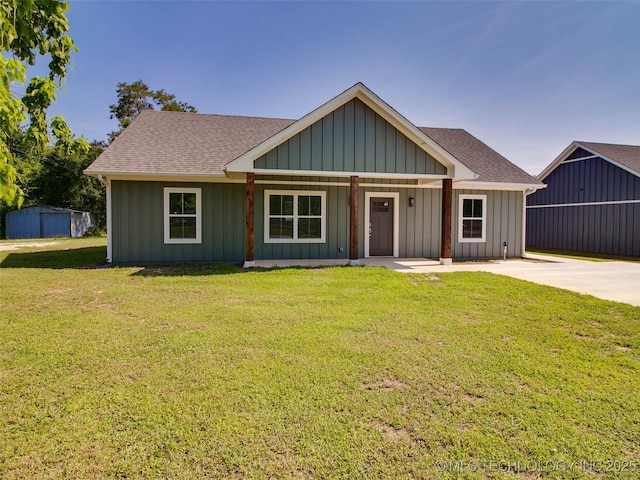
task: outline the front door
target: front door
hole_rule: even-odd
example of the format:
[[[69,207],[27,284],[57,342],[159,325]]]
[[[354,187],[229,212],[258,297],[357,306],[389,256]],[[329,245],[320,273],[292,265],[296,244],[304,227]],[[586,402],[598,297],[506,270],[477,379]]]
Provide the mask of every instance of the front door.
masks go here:
[[[393,256],[394,250],[393,231],[394,233],[394,198],[382,197],[371,197],[369,208],[370,215],[369,234],[369,256]]]

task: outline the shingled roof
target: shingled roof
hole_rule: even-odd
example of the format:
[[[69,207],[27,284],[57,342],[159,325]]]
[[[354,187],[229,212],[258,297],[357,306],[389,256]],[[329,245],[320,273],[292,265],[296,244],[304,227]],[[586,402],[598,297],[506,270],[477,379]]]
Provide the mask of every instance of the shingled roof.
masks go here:
[[[228,163],[271,137],[295,122],[295,120],[176,112],[150,111],[143,112],[123,131],[85,172],[90,175],[129,174],[137,175],[216,176],[224,175],[224,166]],[[475,181],[494,183],[509,183],[537,185],[541,183],[463,129],[455,129],[418,127],[419,129],[450,154],[479,176]]]
[[[121,174],[126,173],[156,175],[161,174],[218,176],[224,174],[223,169],[224,165],[293,123],[296,120],[236,116],[157,111],[148,110],[140,113],[135,119],[108,147],[84,173],[91,174]]]
[[[469,168],[480,176],[474,181],[481,182],[491,182],[525,184],[540,184],[540,182],[469,133],[461,129],[418,127],[419,129]]]
[[[575,142],[596,153],[605,157],[635,172],[640,176],[640,146],[639,146],[586,142]]]

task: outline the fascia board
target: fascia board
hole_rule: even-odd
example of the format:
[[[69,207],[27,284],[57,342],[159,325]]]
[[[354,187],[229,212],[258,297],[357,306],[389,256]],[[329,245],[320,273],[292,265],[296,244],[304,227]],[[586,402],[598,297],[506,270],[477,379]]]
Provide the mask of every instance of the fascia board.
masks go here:
[[[448,168],[449,177],[459,179],[472,179],[477,177],[473,172],[422,132],[414,125],[360,82],[349,89],[319,107],[273,136],[227,164],[224,169],[229,172],[247,172],[254,171],[253,161],[271,150],[354,98],[359,99],[413,141],[421,148],[442,163]]]
[[[357,176],[361,178],[413,179],[426,180],[432,180],[432,181],[450,178],[446,175],[430,174],[413,174],[391,173],[367,172],[331,171],[307,170],[290,170],[268,169],[254,169],[253,172],[260,175],[295,176],[328,177],[341,177],[348,178],[352,176]]]
[[[574,141],[567,147],[563,150],[561,154],[556,157],[536,178],[541,181],[542,181],[551,173],[556,169],[558,165],[564,161],[580,144]]]
[[[209,174],[174,173],[137,172],[113,171],[102,171],[84,170],[83,173],[89,176],[107,178],[111,180],[153,181],[171,181],[194,182],[233,182],[224,174],[215,175]]]
[[[453,184],[453,189],[486,190],[530,191],[547,188],[547,184],[506,183],[508,182],[488,182],[466,181],[455,181]]]

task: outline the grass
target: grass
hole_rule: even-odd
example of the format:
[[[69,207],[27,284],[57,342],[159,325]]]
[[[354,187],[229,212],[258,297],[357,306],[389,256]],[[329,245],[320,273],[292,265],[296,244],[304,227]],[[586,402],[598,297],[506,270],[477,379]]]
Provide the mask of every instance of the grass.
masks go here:
[[[89,237],[87,238],[67,238],[39,240],[0,240],[0,268],[52,268],[56,269],[69,268],[76,268],[80,269],[95,268],[106,263],[106,237]],[[18,249],[4,250],[2,248],[16,243],[26,245]]]
[[[225,266],[89,269],[104,259],[104,246],[94,239],[62,244],[68,251],[13,251],[0,257],[0,478],[431,478],[637,478],[640,454],[640,309],[486,273],[471,272],[439,275],[403,275],[383,268],[284,269],[243,273]],[[74,244],[88,257],[72,261]],[[47,259],[51,268],[30,268]],[[72,262],[73,268],[61,268],[61,260]]]

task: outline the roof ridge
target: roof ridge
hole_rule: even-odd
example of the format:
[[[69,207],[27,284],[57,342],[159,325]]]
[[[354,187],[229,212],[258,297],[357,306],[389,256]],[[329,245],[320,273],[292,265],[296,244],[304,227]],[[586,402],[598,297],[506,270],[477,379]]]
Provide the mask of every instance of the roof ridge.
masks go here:
[[[216,113],[190,112],[173,111],[161,110],[154,110],[150,109],[141,111],[139,115],[144,114],[150,113],[155,114],[172,114],[200,116],[215,117],[234,118],[251,119],[264,120],[268,120],[289,121],[294,122],[298,119],[259,116],[241,115],[220,114]]]
[[[420,129],[428,129],[447,130],[466,131],[464,128],[446,127],[436,127],[422,126],[417,127]]]

